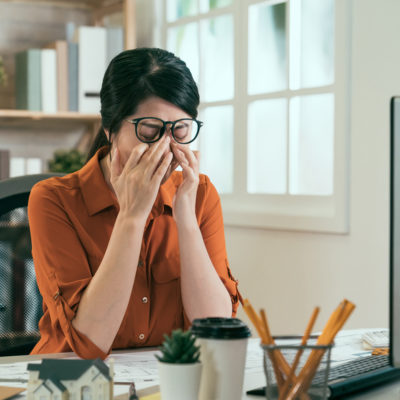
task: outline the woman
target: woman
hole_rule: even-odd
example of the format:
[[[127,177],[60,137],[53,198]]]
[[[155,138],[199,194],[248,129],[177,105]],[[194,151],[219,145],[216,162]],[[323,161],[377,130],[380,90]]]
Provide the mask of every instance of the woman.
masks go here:
[[[220,201],[215,189],[206,176],[199,175],[197,158],[188,145],[196,138],[202,123],[196,120],[199,97],[197,87],[185,63],[165,50],[144,48],[122,52],[112,60],[105,74],[101,91],[101,112],[103,129],[98,134],[86,165],[75,173],[40,182],[32,189],[28,209],[32,240],[32,252],[40,291],[43,297],[44,314],[39,323],[41,338],[31,354],[72,351],[84,358],[106,357],[112,349],[140,346],[155,346],[162,342],[163,334],[179,327],[187,329],[193,319],[210,316],[234,317],[238,304],[237,283],[232,276],[227,263]],[[172,172],[179,164],[183,172]]]

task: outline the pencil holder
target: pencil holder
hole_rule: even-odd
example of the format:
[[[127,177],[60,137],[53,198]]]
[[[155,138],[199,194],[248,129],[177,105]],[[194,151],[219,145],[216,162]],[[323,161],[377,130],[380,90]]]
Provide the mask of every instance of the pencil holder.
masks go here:
[[[302,398],[300,399],[327,399],[329,393],[327,384],[328,380],[331,358],[331,350],[333,345],[316,345],[318,337],[314,336],[310,337],[306,345],[301,345],[302,336],[275,336],[275,345],[268,345],[260,344],[264,351],[264,369],[266,377],[266,399],[271,400],[279,399],[281,400]]]

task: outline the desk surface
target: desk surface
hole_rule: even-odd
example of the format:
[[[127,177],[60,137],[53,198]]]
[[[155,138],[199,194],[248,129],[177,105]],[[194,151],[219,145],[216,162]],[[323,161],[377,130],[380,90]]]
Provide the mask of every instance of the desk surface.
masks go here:
[[[265,377],[262,366],[262,352],[258,345],[259,339],[251,339],[249,343],[248,354],[246,365],[242,400],[254,400],[261,399],[264,397],[246,395],[245,391],[265,385]],[[127,361],[137,364],[149,362],[149,373],[153,372],[156,365],[154,349],[139,349],[123,351],[116,351],[112,353],[114,359],[116,376],[118,374],[118,366],[126,365]],[[400,381],[381,386],[364,393],[352,396],[346,398],[353,400],[369,400],[376,399],[387,400],[400,399]],[[42,359],[43,358],[77,358],[73,353],[60,353],[58,354],[9,357],[0,357],[0,370],[6,366],[4,364],[20,365],[22,369],[24,363]],[[138,389],[156,385],[158,381],[144,383],[142,382],[135,382]],[[7,384],[0,382],[0,385],[6,386]]]

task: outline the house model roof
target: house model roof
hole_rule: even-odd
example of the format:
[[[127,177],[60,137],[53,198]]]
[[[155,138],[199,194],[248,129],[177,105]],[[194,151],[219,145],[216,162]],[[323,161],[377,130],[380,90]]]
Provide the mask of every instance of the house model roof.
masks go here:
[[[93,360],[73,360],[51,359],[43,359],[41,364],[28,364],[27,369],[30,371],[39,371],[39,379],[43,380],[49,379],[54,382],[56,381],[76,380],[86,371],[92,366],[96,366],[101,373],[109,380],[111,380],[108,367],[100,358]]]

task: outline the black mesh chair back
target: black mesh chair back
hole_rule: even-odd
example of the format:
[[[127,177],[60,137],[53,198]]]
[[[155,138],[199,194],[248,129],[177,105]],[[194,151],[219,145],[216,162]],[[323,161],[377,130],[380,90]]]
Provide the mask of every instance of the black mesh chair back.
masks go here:
[[[40,174],[38,175],[30,175],[8,179],[0,181],[0,356],[19,355],[28,354],[40,338],[38,327],[38,322],[42,314],[42,299],[37,286],[35,272],[31,252],[31,242],[27,212],[28,199],[31,189],[35,183],[53,176],[59,176],[63,174]]]

